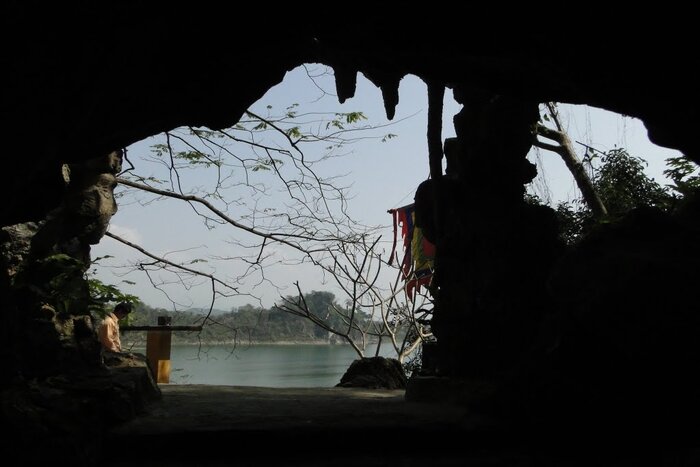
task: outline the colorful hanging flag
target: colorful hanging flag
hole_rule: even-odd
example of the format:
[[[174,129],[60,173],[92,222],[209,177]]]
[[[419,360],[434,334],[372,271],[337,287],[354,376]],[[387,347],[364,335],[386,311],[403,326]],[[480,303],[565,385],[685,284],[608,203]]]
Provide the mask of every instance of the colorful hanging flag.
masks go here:
[[[423,236],[421,229],[415,226],[415,204],[410,205],[388,211],[393,216],[394,238],[390,261],[391,265],[394,257],[398,230],[397,226],[401,226],[401,235],[403,239],[404,255],[400,267],[404,277],[406,292],[412,300],[421,287],[428,287],[431,282],[434,268],[435,246]]]

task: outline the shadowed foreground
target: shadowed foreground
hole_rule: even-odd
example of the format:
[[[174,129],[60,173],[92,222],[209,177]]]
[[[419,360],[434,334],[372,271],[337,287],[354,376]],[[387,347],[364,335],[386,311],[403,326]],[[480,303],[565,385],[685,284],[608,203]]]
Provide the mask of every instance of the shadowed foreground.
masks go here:
[[[626,441],[622,438],[599,444],[594,433],[553,432],[546,436],[498,427],[468,414],[465,408],[447,404],[406,402],[403,390],[380,390],[349,388],[270,388],[190,385],[161,386],[163,399],[150,407],[148,414],[117,427],[113,432],[115,445],[125,447],[121,457],[105,463],[112,466],[171,465],[403,465],[531,466],[635,465],[654,459],[654,465],[691,465],[687,450],[680,458],[671,452],[657,453],[654,444],[640,445],[639,440]]]
[[[406,402],[403,390],[381,390],[350,388],[275,388],[187,385],[165,385],[160,388],[164,398],[151,407],[148,414],[117,427],[113,432],[121,446],[129,446],[129,451],[141,454],[114,460],[110,465],[156,465],[159,460],[165,465],[227,465],[230,461],[240,465],[259,465],[268,463],[338,465],[360,462],[385,464],[399,448],[396,458],[405,462],[414,459],[430,459],[434,457],[425,444],[416,440],[427,435],[460,432],[466,410],[449,406]],[[461,443],[456,439],[454,449],[461,448]]]

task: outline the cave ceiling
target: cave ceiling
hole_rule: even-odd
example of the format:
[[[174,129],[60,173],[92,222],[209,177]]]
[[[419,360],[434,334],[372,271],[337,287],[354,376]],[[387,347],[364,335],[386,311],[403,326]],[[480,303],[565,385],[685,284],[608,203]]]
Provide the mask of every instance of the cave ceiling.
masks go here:
[[[183,125],[219,128],[235,124],[246,108],[283,79],[286,72],[304,63],[318,62],[334,66],[340,101],[353,96],[356,73],[361,72],[382,89],[388,116],[392,115],[400,79],[408,73],[449,86],[464,85],[538,102],[552,101],[587,104],[643,119],[653,142],[680,150],[698,161],[694,132],[698,119],[697,70],[685,51],[692,40],[687,29],[656,30],[651,36],[643,26],[620,26],[614,35],[586,33],[554,38],[550,29],[518,26],[468,27],[474,21],[436,9],[400,15],[389,7],[362,8],[360,4],[347,5],[334,13],[318,9],[312,11],[280,10],[273,14],[224,14],[208,8],[161,8],[157,5],[48,6],[39,11],[23,3],[10,2],[3,7],[4,64],[3,109],[6,124],[5,161],[12,166],[13,177],[6,177],[1,193],[18,201],[3,208],[2,225],[38,218],[57,201],[50,193],[61,188],[60,163],[79,160],[126,146],[151,135]]]

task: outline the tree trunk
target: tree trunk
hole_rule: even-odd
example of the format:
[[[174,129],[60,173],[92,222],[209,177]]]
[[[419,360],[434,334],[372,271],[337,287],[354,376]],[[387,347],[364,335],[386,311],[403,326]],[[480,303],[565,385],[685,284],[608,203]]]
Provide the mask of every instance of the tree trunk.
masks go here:
[[[592,211],[595,218],[599,219],[607,216],[607,210],[602,200],[596,190],[583,165],[576,154],[570,139],[565,131],[563,131],[553,104],[547,104],[551,115],[557,127],[557,130],[551,129],[541,124],[537,123],[537,135],[550,139],[558,143],[558,145],[552,145],[535,140],[535,145],[541,148],[553,151],[559,154],[574,178],[577,185],[582,194],[584,200]]]

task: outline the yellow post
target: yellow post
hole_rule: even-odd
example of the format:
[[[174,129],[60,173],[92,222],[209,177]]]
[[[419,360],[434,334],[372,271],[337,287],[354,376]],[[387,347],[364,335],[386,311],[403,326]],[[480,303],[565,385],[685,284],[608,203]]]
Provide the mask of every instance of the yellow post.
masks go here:
[[[171,336],[171,331],[149,330],[147,334],[146,356],[157,383],[169,383],[170,372]],[[158,317],[158,326],[170,326],[171,321],[171,317]]]

